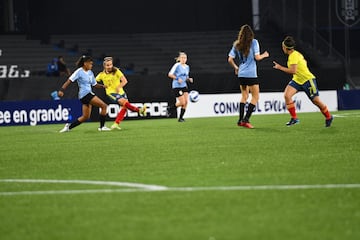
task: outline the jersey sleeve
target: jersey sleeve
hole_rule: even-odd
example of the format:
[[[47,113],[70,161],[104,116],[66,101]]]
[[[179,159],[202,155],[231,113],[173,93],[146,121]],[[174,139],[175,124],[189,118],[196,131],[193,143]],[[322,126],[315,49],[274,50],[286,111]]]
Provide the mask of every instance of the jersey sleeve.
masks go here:
[[[73,82],[75,82],[77,80],[79,72],[79,69],[76,70],[70,75],[69,80]]]
[[[95,77],[97,78],[95,78],[97,82],[101,82],[102,80],[102,72],[101,72]]]
[[[254,55],[259,55],[260,54],[260,50],[259,43],[256,39],[253,39],[253,45]]]
[[[234,45],[229,52],[228,55],[228,56],[234,58],[236,57],[236,51]]]
[[[180,64],[178,63],[177,63],[173,65],[169,72],[169,74],[175,74],[175,72],[177,68],[177,66]]]
[[[298,64],[299,59],[299,55],[294,52],[294,53],[289,55],[288,60],[288,66],[289,66],[293,65]]]

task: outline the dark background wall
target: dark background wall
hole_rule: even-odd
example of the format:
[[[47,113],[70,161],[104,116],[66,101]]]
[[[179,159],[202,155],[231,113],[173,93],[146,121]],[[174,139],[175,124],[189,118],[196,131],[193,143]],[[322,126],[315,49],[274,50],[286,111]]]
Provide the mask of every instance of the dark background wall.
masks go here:
[[[237,29],[240,23],[251,21],[251,1],[225,0],[213,0],[203,1],[185,0],[179,1],[157,0],[152,1],[148,0],[124,1],[113,0],[101,1],[67,0],[55,1],[39,0],[35,1],[25,0],[13,0],[15,4],[17,13],[22,20],[21,22],[27,22],[27,24],[22,24],[23,31],[27,31],[34,35],[49,34],[112,33],[162,32],[174,32],[208,30],[214,30]],[[26,13],[22,10],[27,9]]]

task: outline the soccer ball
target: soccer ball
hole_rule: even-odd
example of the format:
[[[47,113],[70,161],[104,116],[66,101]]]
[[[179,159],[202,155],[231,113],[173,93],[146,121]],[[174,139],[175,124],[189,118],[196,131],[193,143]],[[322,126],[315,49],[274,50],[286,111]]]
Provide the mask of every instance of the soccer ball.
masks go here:
[[[195,102],[199,101],[199,92],[195,90],[193,90],[189,92],[189,97],[190,101],[195,103]]]

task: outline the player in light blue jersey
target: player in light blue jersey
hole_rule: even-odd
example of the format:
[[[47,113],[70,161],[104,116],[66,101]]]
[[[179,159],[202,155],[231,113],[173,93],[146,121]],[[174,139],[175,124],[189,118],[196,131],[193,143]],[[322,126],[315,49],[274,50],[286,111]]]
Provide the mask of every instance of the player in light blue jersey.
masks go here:
[[[257,66],[256,61],[259,61],[269,56],[269,54],[266,50],[264,53],[260,54],[260,49],[258,41],[254,37],[254,33],[249,25],[243,25],[240,30],[238,36],[237,40],[235,40],[231,49],[228,55],[228,61],[230,65],[234,68],[235,72],[239,79],[240,85],[241,95],[239,115],[239,119],[237,125],[242,126],[248,128],[253,128],[249,121],[252,113],[259,99],[259,83],[257,73]],[[252,96],[250,104],[248,105],[248,109],[244,118],[245,105],[247,100],[249,96],[249,90]],[[235,62],[236,57],[239,61],[238,66]]]
[[[94,74],[91,70],[93,66],[93,59],[89,56],[83,56],[76,62],[78,69],[74,71],[67,81],[63,84],[61,88],[58,92],[58,96],[62,97],[66,88],[73,82],[77,82],[79,88],[78,97],[82,103],[82,115],[75,121],[70,124],[68,122],[65,126],[60,132],[66,132],[84,122],[90,118],[92,107],[93,106],[99,107],[101,109],[100,116],[100,124],[99,131],[109,131],[110,129],[105,126],[105,121],[107,110],[107,104],[103,102],[100,98],[95,95],[92,90],[92,87],[100,88],[104,88],[107,86],[100,84],[98,84],[95,79]]]
[[[175,108],[181,107],[180,113],[178,121],[183,122],[185,121],[183,117],[188,103],[188,94],[189,90],[188,89],[187,82],[193,83],[193,78],[189,78],[190,67],[186,64],[187,60],[187,54],[184,52],[180,52],[176,59],[176,63],[173,65],[168,74],[168,77],[172,79],[172,86],[173,92],[177,100],[174,105],[168,107],[168,116],[171,112]]]

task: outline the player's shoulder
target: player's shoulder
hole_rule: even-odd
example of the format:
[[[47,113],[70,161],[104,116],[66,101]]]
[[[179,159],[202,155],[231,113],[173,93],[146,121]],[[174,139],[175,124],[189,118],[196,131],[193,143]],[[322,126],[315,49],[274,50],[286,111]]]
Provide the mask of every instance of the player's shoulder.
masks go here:
[[[118,75],[123,75],[123,73],[119,68],[115,67],[115,74]]]
[[[302,53],[298,52],[300,51],[294,50],[293,54],[289,55],[292,56],[294,58],[303,58],[303,57]]]
[[[70,76],[69,79],[73,81],[76,80],[83,71],[84,70],[80,67],[81,68],[77,68]]]

